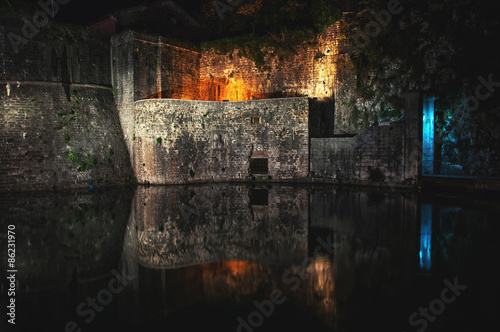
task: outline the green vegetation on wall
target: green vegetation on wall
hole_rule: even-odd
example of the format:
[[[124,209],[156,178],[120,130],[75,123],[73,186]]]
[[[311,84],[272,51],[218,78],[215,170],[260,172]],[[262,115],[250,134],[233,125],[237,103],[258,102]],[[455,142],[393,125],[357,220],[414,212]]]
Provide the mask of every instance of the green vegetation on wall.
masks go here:
[[[343,24],[344,38],[348,45],[349,59],[338,64],[349,67],[357,78],[356,93],[353,97],[353,103],[362,109],[369,109],[379,119],[397,118],[402,110],[401,92],[416,91],[437,97],[435,116],[439,134],[436,138],[444,142],[444,156],[462,164],[471,164],[493,165],[500,161],[500,114],[499,110],[500,96],[493,87],[499,81],[500,61],[497,55],[490,51],[500,38],[500,18],[490,14],[497,11],[495,1],[450,0],[445,2],[438,0],[421,1],[401,0],[397,8],[389,9],[387,0],[362,1],[360,11],[348,17]]]
[[[238,56],[242,56],[254,61],[259,69],[263,69],[265,58],[268,54],[277,57],[281,61],[285,60],[296,53],[296,46],[306,41],[312,40],[316,35],[320,34],[341,18],[341,11],[336,1],[320,0],[272,0],[268,1],[256,0],[250,0],[243,3],[233,11],[226,12],[222,21],[211,2],[207,2],[202,9],[199,19],[207,30],[212,33],[212,40],[202,43],[202,49],[208,49],[212,48],[217,52],[231,57],[234,50],[239,49]],[[270,48],[274,52],[267,52]]]

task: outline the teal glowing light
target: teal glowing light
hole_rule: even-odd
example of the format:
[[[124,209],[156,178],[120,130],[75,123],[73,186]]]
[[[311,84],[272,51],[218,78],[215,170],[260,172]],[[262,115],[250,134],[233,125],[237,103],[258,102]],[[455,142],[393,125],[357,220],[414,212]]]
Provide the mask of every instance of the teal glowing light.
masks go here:
[[[434,102],[435,98],[430,96],[424,96],[423,101],[423,111],[422,126],[423,130],[422,143],[422,174],[433,174],[434,152]]]

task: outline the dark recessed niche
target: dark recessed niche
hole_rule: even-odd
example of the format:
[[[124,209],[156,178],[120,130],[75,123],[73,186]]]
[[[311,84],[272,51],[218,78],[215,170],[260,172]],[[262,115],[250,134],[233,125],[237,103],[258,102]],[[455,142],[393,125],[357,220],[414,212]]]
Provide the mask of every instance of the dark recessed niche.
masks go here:
[[[251,161],[250,166],[252,175],[253,174],[268,174],[268,159],[266,158],[252,158]]]
[[[250,194],[250,201],[251,205],[256,205],[267,206],[268,204],[268,190],[266,189],[251,189]]]

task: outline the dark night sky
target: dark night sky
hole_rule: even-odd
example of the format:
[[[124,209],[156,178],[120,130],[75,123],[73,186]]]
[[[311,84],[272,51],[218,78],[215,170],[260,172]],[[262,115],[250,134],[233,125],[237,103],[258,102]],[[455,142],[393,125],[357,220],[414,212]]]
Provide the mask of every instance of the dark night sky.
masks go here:
[[[109,13],[113,11],[127,8],[147,3],[153,3],[161,0],[70,0],[66,5],[60,5],[60,10],[55,19],[62,22],[68,22],[82,25],[86,25],[93,22]],[[212,1],[213,0],[173,0],[180,6],[196,18],[198,15],[201,4]],[[14,4],[18,2],[30,3],[33,7],[38,8],[37,0],[0,0],[0,4],[7,2]],[[359,0],[336,0],[346,9],[350,9],[353,3],[355,3]],[[53,0],[41,0],[49,3]]]
[[[157,2],[158,0],[105,0],[70,0],[68,4],[59,6],[60,8],[59,12],[56,16],[55,19],[59,21],[85,25],[92,22],[113,11],[139,5],[146,3]],[[207,0],[177,0],[176,3],[193,15],[196,15],[199,4]],[[24,2],[32,3],[32,6],[37,7],[38,0],[24,0]],[[15,0],[10,0],[11,4],[17,1]],[[45,1],[51,2],[51,0],[42,0]],[[3,2],[6,0],[0,0]]]

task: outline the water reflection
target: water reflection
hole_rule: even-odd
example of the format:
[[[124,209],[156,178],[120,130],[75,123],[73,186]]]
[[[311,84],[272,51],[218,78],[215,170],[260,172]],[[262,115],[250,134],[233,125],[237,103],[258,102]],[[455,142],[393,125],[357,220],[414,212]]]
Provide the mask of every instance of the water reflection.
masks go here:
[[[426,203],[421,204],[421,215],[420,238],[419,263],[421,273],[425,274],[429,274],[431,270],[431,248],[432,226],[432,204]]]
[[[265,301],[275,289],[282,290],[287,301],[281,306],[295,315],[287,315],[287,325],[291,317],[299,317],[322,328],[335,328],[341,321],[351,318],[346,306],[355,293],[387,288],[397,280],[408,279],[414,272],[412,261],[416,251],[417,209],[417,197],[375,192],[365,192],[291,186],[249,187],[225,184],[227,185],[159,187],[139,188],[134,199],[134,210],[138,242],[137,261],[139,278],[137,282],[140,292],[136,304],[141,316],[146,312],[169,316],[185,308],[192,308],[201,305],[205,308],[212,308],[230,303],[237,311],[227,317],[222,313],[215,315],[227,319],[228,328],[236,328],[236,317],[247,318],[256,308],[252,301]],[[270,318],[257,327],[261,329],[276,327],[276,319]]]
[[[109,280],[111,270],[118,265],[123,249],[123,242],[134,191],[119,189],[91,191],[22,193],[0,194],[0,233],[6,232],[7,225],[14,225],[16,237],[16,301],[17,331],[35,331],[64,330],[65,317],[73,315],[78,304],[95,288],[100,289],[104,281]],[[3,277],[0,285],[2,308],[7,298],[4,292],[8,287]],[[2,319],[3,331],[8,331],[6,320]],[[6,269],[2,255],[2,276]],[[1,241],[1,248],[7,248],[5,242]]]
[[[243,186],[223,185],[188,187],[184,186],[139,188],[136,193],[135,204],[135,211],[138,230],[139,248],[138,259],[140,264],[155,268],[170,268],[224,260],[243,260],[271,264],[290,264],[304,256],[307,252],[308,206],[307,201],[308,193],[306,189],[281,186],[277,187],[250,189]]]
[[[488,268],[491,264],[485,254],[499,248],[494,239],[498,227],[495,222],[499,209],[494,202],[446,200],[419,195],[330,187],[278,185],[258,186],[216,184],[193,186],[139,187],[134,191],[118,190],[46,194],[2,196],[0,224],[4,230],[9,223],[15,223],[18,230],[19,304],[20,330],[33,331],[64,330],[68,321],[74,321],[83,331],[150,330],[159,326],[181,326],[186,330],[217,327],[221,331],[235,331],[241,323],[241,331],[314,330],[357,331],[362,329],[409,330],[408,316],[438,294],[444,277],[451,279],[456,276],[471,288],[471,294],[491,294],[481,290],[474,293],[474,287],[488,286],[492,294],[499,291]],[[91,320],[77,311],[78,305],[108,288],[115,269],[123,276],[133,276],[124,289]],[[448,315],[465,315],[480,309],[467,303],[446,310]],[[277,290],[282,293],[283,301],[273,306],[271,315],[268,304]],[[487,312],[487,303],[494,309],[493,296],[478,307]],[[441,332],[443,326],[436,323],[428,328]],[[7,286],[2,279],[2,292]]]

